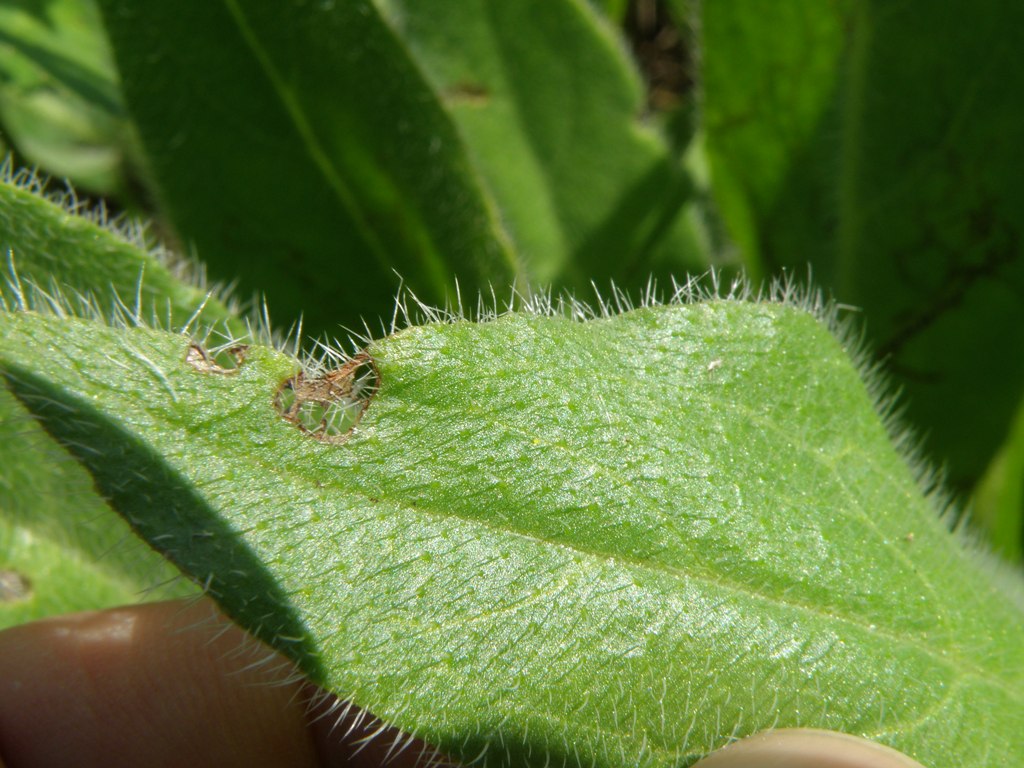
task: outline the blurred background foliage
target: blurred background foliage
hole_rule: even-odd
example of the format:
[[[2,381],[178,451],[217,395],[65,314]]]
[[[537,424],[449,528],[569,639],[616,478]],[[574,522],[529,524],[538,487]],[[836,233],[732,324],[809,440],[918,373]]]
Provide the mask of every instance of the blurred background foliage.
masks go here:
[[[783,275],[809,280],[861,314],[866,338],[901,397],[905,420],[998,553],[1019,564],[1024,526],[1024,244],[1024,79],[1015,31],[1024,28],[1024,6],[1012,0],[891,3],[880,0],[667,0],[375,0],[142,4],[122,0],[5,0],[0,5],[0,144],[18,166],[32,166],[119,211],[151,219],[157,236],[206,263],[212,279],[232,284],[242,300],[261,294],[280,325],[303,318],[308,331],[334,335],[388,318],[401,281],[427,303],[476,305],[476,295],[550,289],[588,299],[613,283],[630,296],[715,267],[761,283]]]

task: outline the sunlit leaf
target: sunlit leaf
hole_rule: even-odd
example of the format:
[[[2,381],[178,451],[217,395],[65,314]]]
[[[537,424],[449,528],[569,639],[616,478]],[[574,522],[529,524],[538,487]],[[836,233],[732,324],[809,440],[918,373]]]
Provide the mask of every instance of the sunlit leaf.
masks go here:
[[[731,738],[772,726],[814,726],[843,730],[895,746],[930,766],[1017,766],[1024,757],[1024,616],[1017,577],[997,577],[947,530],[891,442],[850,359],[818,319],[789,305],[716,301],[635,311],[589,322],[516,314],[492,322],[417,326],[368,345],[379,384],[350,436],[328,440],[283,417],[274,401],[298,368],[292,358],[255,346],[235,375],[214,375],[189,364],[189,341],[176,335],[24,314],[2,314],[0,358],[18,396],[92,473],[98,487],[149,541],[204,583],[234,618],[297,659],[316,682],[465,759],[481,756],[490,764],[686,765]],[[350,396],[343,370],[301,391],[311,399]]]

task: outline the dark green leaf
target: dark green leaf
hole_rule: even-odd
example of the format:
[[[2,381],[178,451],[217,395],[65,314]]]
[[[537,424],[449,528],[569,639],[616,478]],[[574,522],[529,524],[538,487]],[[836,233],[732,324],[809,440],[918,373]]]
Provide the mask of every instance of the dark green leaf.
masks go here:
[[[491,282],[504,287],[523,276],[492,203],[474,173],[455,127],[371,2],[309,3],[204,2],[140,4],[123,0],[101,0],[127,98],[161,190],[161,199],[185,243],[196,248],[215,277],[238,279],[242,291],[266,291],[276,317],[305,315],[308,328],[337,332],[337,323],[358,324],[362,316],[371,321],[390,311],[399,273],[422,298],[437,303],[453,298],[453,278],[473,292]]]
[[[862,71],[851,100],[850,117],[855,143],[848,149],[835,289],[838,296],[865,309],[869,333],[905,391],[910,421],[926,431],[928,448],[947,465],[953,486],[969,491],[1005,438],[1024,389],[1024,245],[1024,176],[1018,170],[1024,166],[1024,113],[1020,99],[1024,78],[1017,51],[1017,30],[1024,25],[1024,5],[1010,0],[979,6],[961,1],[917,13],[913,7],[871,3],[865,18],[859,20],[854,64]]]
[[[767,9],[748,2],[703,3],[700,20],[704,128],[716,202],[751,276],[769,275],[781,267],[834,259],[839,183],[837,164],[840,151],[837,108],[846,64],[844,57],[849,10],[847,1],[810,3],[799,0],[781,0]],[[816,276],[827,281],[832,271]]]
[[[1024,225],[1019,214],[1024,208],[1024,141],[1024,113],[1020,99],[1024,78],[1017,51],[1017,30],[1024,26],[1024,5],[1009,0],[979,6],[962,0],[923,9],[919,4],[786,2],[773,4],[770,18],[743,3],[704,3],[703,12],[706,118],[716,195],[730,230],[757,274],[786,265],[802,272],[811,262],[817,282],[828,286],[839,300],[863,308],[868,336],[906,394],[908,420],[927,436],[927,450],[945,465],[955,490],[970,491],[1005,438],[1024,387]]]

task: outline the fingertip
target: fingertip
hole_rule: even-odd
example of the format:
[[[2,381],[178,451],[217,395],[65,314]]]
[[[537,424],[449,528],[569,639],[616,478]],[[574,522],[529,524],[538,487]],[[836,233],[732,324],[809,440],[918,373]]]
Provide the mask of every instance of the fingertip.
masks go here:
[[[919,762],[889,747],[848,734],[816,729],[779,729],[762,732],[733,743],[699,761],[693,768],[924,768]]]
[[[111,764],[168,765],[316,765],[315,753],[306,728],[305,711],[295,694],[301,685],[292,665],[229,623],[208,600],[148,604],[59,617],[14,627],[0,634],[0,748],[10,768],[70,764],[82,766]]]

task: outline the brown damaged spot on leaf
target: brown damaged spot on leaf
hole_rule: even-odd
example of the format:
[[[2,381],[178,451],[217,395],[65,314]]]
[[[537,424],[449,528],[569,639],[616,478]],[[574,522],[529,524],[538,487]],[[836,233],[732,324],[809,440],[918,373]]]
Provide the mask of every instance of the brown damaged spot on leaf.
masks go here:
[[[375,364],[368,354],[360,353],[338,368],[316,377],[310,377],[301,372],[283,382],[275,394],[274,404],[283,417],[305,433],[323,442],[342,443],[350,437],[379,387],[380,376]]]
[[[12,603],[27,599],[31,596],[32,589],[30,580],[25,576],[13,570],[2,569],[0,572],[0,604]]]
[[[248,355],[249,345],[236,345],[223,350],[216,355],[212,355],[199,344],[191,343],[186,354],[186,362],[197,371],[221,375],[236,374]]]
[[[482,84],[464,81],[451,84],[444,92],[444,98],[448,104],[470,104],[476,106],[485,106],[491,99],[490,90]]]

